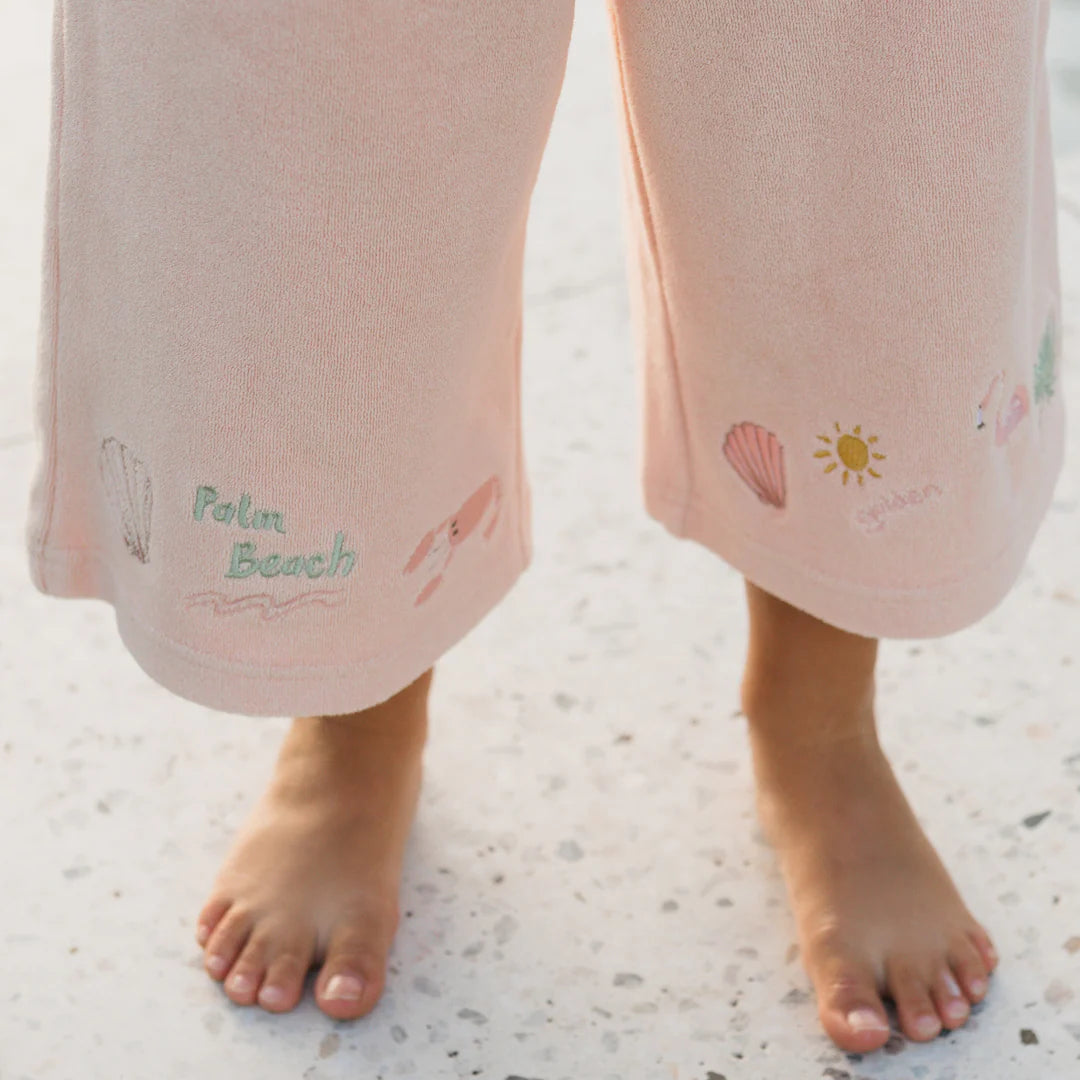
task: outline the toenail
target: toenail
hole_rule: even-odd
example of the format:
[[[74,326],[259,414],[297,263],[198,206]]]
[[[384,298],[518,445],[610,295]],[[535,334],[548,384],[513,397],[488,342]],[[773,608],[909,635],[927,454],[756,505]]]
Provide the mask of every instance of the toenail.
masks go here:
[[[856,1032],[872,1031],[877,1032],[885,1032],[889,1030],[888,1026],[874,1010],[866,1007],[862,1007],[850,1011],[847,1015],[847,1020],[850,1028]]]
[[[210,927],[205,924],[200,924],[197,929],[196,939],[199,945],[204,945],[208,939],[210,934]]]
[[[957,1021],[961,1021],[965,1019],[969,1012],[969,1005],[965,1000],[961,999],[951,1000],[946,1004],[945,1010],[951,1020]]]
[[[233,976],[229,981],[230,988],[235,992],[240,993],[244,993],[251,989],[253,982],[250,976],[240,973]]]
[[[987,987],[985,980],[979,977],[970,979],[969,986],[970,991],[973,995],[980,996],[984,993]]]
[[[359,1000],[362,994],[363,986],[361,980],[353,976],[339,974],[334,976],[330,979],[323,996],[325,999],[344,1000],[354,1001]]]
[[[266,1006],[277,1007],[284,1005],[286,998],[286,994],[283,988],[277,986],[269,985],[263,987],[259,995],[259,999],[260,1003]]]
[[[946,972],[943,977],[943,983],[950,996],[958,999],[961,995],[961,990],[955,978],[951,972]]]
[[[929,1036],[936,1035],[940,1030],[941,1026],[940,1022],[935,1016],[927,1014],[921,1016],[916,1019],[914,1025],[917,1032],[921,1035]]]
[[[218,955],[212,955],[207,959],[206,964],[207,968],[214,974],[223,974],[228,965],[225,957]]]

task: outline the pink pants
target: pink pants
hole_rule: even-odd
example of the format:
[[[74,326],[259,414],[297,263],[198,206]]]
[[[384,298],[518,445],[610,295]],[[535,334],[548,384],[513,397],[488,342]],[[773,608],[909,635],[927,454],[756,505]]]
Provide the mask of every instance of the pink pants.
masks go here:
[[[53,121],[38,384],[41,451],[28,538],[33,577],[45,593],[111,601],[126,645],[152,678],[199,704],[249,714],[341,713],[377,704],[417,677],[502,599],[530,560],[530,498],[520,432],[521,265],[528,205],[561,83],[572,19],[572,0],[170,0],[166,3],[56,0]],[[984,616],[1011,588],[1050,500],[1063,457],[1058,251],[1044,50],[1049,0],[900,4],[892,0],[610,0],[623,121],[624,200],[641,377],[644,505],[672,533],[702,542],[765,590],[841,628],[869,636],[940,636]]]

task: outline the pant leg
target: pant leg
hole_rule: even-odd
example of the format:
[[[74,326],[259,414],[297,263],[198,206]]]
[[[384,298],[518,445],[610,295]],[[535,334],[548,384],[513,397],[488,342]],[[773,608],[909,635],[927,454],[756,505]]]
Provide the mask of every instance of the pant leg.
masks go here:
[[[1057,375],[1061,359],[1061,300],[1044,48],[1050,0],[968,0],[959,4],[803,3],[796,0],[685,0],[643,5],[611,0],[626,123],[624,139],[633,276],[645,391],[643,480],[648,511],[676,534],[704,543],[764,589],[846,630],[870,636],[931,636],[959,629],[993,608],[1013,584],[1049,502],[1062,463],[1064,420]]]
[[[38,400],[42,455],[32,497],[28,541],[34,583],[53,596],[96,597],[113,603],[124,642],[148,673],[174,692],[211,707],[252,714],[339,713],[375,705],[417,677],[505,594],[530,559],[529,500],[518,421],[522,257],[527,208],[564,71],[573,0],[427,3],[422,0],[270,0],[261,4],[196,0],[124,5],[109,0],[56,0],[53,133],[47,211]]]

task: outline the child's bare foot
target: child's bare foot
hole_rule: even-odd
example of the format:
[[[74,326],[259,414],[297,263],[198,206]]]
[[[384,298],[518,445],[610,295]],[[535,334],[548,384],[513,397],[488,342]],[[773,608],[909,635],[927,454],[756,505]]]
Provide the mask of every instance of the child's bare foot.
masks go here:
[[[398,896],[402,859],[419,795],[431,671],[394,697],[373,708],[349,716],[297,719],[283,742],[272,782],[237,838],[198,920],[197,940],[205,946],[205,968],[214,979],[223,980],[227,995],[239,1005],[256,1004],[272,1012],[290,1011],[299,1001],[307,972],[314,963],[323,963],[314,988],[320,1009],[336,1019],[350,1019],[370,1013],[383,992],[387,956],[399,921]]]
[[[904,1034],[921,1042],[966,1022],[971,1004],[985,997],[988,976],[998,962],[988,934],[968,910],[906,800],[878,742],[873,715],[873,671],[877,642],[842,633],[749,585],[752,634],[742,698],[749,722],[761,821],[778,854],[798,927],[803,962],[816,990],[820,1018],[829,1036],[844,1050],[863,1053],[881,1047],[889,1037],[882,995],[894,1000]]]

